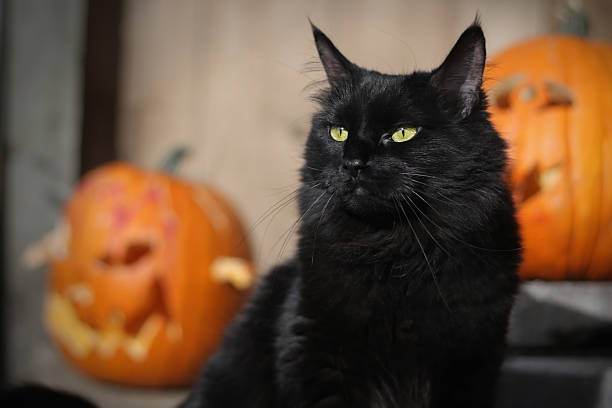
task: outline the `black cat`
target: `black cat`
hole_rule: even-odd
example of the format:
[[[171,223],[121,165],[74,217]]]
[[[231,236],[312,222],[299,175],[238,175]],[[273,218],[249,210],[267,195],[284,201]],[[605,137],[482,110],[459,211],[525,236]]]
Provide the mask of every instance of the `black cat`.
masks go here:
[[[182,406],[190,408],[261,407],[492,407],[496,380],[504,352],[507,324],[518,283],[516,272],[520,259],[520,245],[511,196],[502,179],[506,164],[505,145],[488,120],[486,97],[481,88],[485,56],[485,39],[477,21],[464,32],[440,67],[431,72],[416,72],[409,75],[388,75],[364,69],[347,60],[318,28],[312,27],[318,52],[331,88],[316,97],[322,107],[314,116],[306,148],[299,199],[300,235],[297,253],[291,261],[272,270],[263,280],[252,300],[227,331],[223,343],[205,368],[198,384]]]

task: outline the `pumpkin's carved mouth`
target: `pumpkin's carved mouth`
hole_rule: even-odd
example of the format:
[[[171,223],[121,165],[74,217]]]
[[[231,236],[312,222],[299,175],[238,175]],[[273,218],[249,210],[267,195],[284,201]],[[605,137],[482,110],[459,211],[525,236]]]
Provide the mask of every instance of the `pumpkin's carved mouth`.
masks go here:
[[[520,180],[514,186],[515,197],[517,204],[521,204],[527,201],[541,192],[549,191],[554,188],[560,183],[562,175],[562,163],[548,168],[541,170],[536,166],[533,166],[529,172]]]
[[[69,298],[56,292],[52,292],[47,296],[45,311],[45,322],[51,332],[67,350],[71,354],[77,358],[83,358],[95,352],[100,358],[112,358],[117,352],[122,351],[135,361],[143,361],[147,356],[154,339],[164,331],[169,341],[178,342],[182,337],[182,331],[180,326],[168,320],[166,315],[159,313],[152,313],[147,316],[137,330],[127,330],[121,318],[111,320],[106,328],[96,328],[81,320],[74,305]]]
[[[165,335],[169,342],[180,342],[183,336],[182,327],[172,319],[168,311],[159,280],[154,280],[151,295],[155,299],[153,308],[145,308],[134,315],[127,317],[118,309],[112,309],[103,323],[89,322],[87,318],[79,314],[80,307],[88,308],[95,304],[94,294],[86,283],[74,283],[60,292],[56,291],[50,292],[45,301],[45,322],[52,335],[74,358],[81,359],[94,355],[103,359],[111,359],[118,353],[125,353],[132,361],[140,362],[146,359],[156,337]],[[240,258],[228,257],[219,257],[212,264],[210,270],[212,281],[228,284],[238,290],[248,290],[253,282],[253,273],[249,263]],[[127,264],[140,263],[150,256],[153,246],[145,244],[129,246],[123,257],[109,257],[102,261],[110,267],[120,267]]]

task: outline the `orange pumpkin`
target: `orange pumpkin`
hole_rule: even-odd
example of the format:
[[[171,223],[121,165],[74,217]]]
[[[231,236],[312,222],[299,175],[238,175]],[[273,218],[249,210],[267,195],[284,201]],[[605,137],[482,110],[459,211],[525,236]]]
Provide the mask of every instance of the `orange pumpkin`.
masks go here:
[[[45,322],[53,338],[68,359],[80,369],[96,377],[119,383],[146,386],[171,386],[187,384],[193,379],[203,362],[217,346],[224,329],[246,298],[253,276],[244,232],[237,218],[225,201],[210,188],[190,185],[162,173],[148,173],[128,165],[118,163],[101,167],[85,177],[66,206],[62,225],[66,246],[63,254],[56,254],[52,262],[45,307]]]
[[[511,171],[510,180],[519,209],[518,214],[525,249],[524,260],[520,273],[524,279],[537,278],[554,280],[569,279],[586,279],[591,280],[612,279],[612,45],[593,43],[579,37],[552,35],[538,38],[516,45],[491,60],[485,73],[487,80],[485,84],[489,97],[491,118],[498,131],[510,144]]]

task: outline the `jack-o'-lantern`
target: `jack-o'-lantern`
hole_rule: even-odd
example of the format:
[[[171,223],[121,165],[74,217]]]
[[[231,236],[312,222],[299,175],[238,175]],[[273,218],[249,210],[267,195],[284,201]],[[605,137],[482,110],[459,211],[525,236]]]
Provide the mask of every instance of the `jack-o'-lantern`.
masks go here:
[[[100,168],[85,177],[66,206],[60,230],[66,245],[63,251],[56,251],[52,262],[45,308],[45,322],[53,338],[68,359],[80,369],[98,378],[126,384],[149,386],[175,386],[189,383],[220,340],[223,330],[244,301],[253,277],[245,235],[236,216],[224,200],[210,188],[188,184],[163,173],[149,173],[125,164],[111,164]]]
[[[591,42],[585,39],[572,36],[552,35],[538,38],[516,45],[491,60],[486,72],[491,118],[496,128],[509,143],[511,164],[510,180],[518,207],[518,215],[525,249],[524,260],[520,273],[523,278],[558,279],[612,279],[612,45]]]

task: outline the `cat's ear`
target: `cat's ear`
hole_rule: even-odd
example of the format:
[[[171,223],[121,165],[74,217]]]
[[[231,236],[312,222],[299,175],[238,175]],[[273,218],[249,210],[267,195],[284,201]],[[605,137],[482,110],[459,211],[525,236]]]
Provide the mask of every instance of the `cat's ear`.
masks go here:
[[[431,79],[432,83],[439,91],[442,97],[444,107],[457,114],[461,120],[469,115],[482,96],[481,85],[486,56],[484,35],[477,19],[471,26],[464,31],[440,67],[433,72]]]
[[[320,59],[326,73],[330,85],[336,86],[342,82],[351,79],[355,69],[355,65],[350,62],[347,58],[343,56],[340,52],[323,32],[310,22],[315,42]]]

